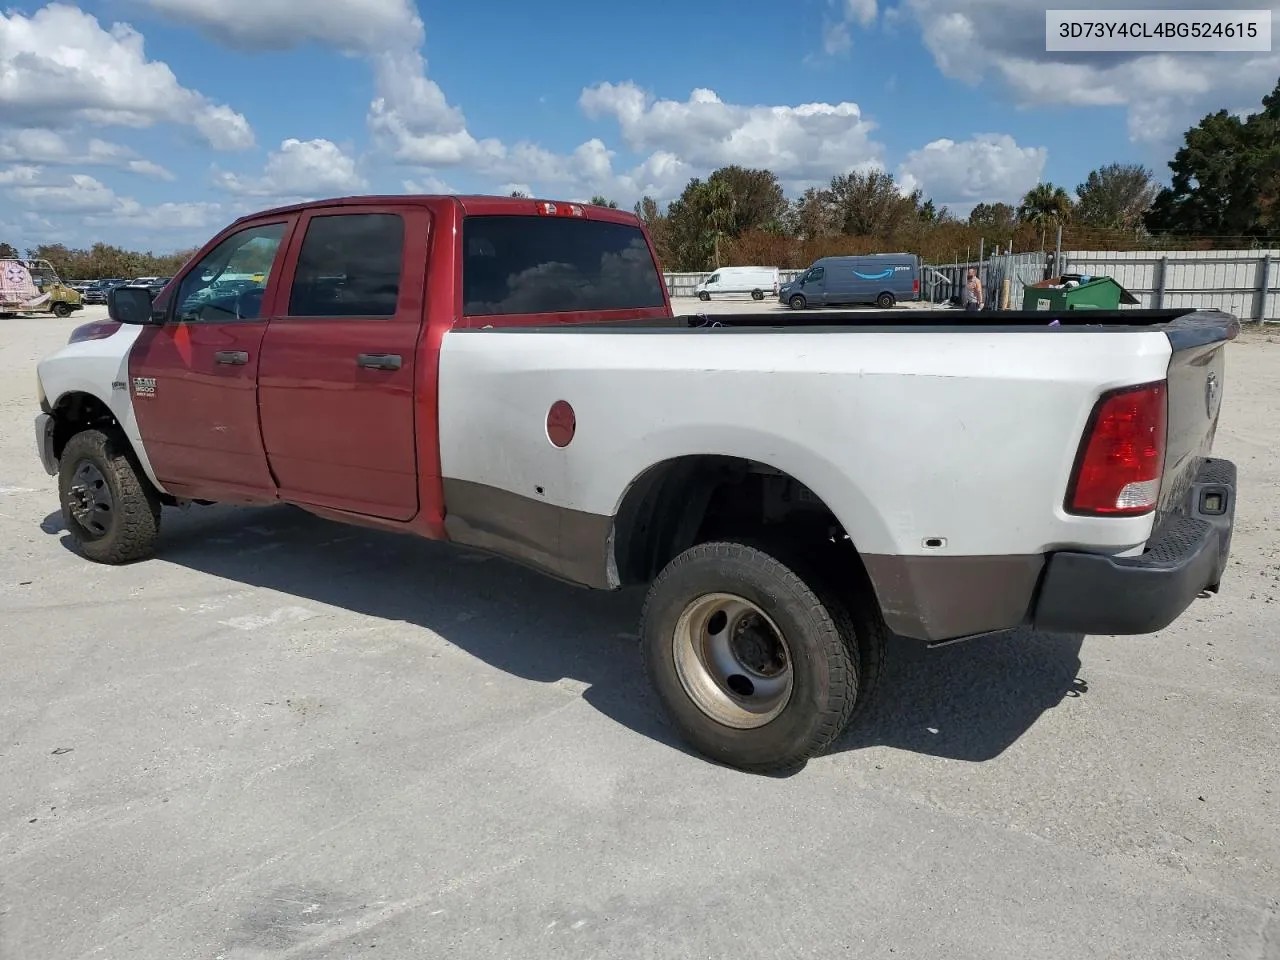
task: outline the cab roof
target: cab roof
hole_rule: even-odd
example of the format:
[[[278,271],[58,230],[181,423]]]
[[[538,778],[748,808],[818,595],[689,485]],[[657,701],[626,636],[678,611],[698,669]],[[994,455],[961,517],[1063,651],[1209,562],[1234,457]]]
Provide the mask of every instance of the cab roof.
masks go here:
[[[540,203],[575,204],[583,208],[586,219],[638,224],[640,219],[632,212],[595,205],[583,202],[540,198],[487,195],[417,194],[402,195],[362,195],[313,200],[259,211],[237,218],[236,224],[265,217],[320,208],[378,206],[439,206],[442,202],[458,204],[463,215],[487,215],[537,216],[539,212],[536,205]]]

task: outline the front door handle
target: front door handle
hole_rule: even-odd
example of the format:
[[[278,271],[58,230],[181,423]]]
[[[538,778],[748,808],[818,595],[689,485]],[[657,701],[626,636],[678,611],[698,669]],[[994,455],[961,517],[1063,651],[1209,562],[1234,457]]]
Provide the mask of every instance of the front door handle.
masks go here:
[[[248,363],[249,356],[246,351],[236,351],[225,350],[215,352],[214,356],[216,363],[220,364],[235,365],[244,365]]]
[[[358,366],[372,369],[389,370],[399,370],[402,365],[402,359],[400,355],[388,354],[373,354],[363,353],[358,355],[357,360]]]

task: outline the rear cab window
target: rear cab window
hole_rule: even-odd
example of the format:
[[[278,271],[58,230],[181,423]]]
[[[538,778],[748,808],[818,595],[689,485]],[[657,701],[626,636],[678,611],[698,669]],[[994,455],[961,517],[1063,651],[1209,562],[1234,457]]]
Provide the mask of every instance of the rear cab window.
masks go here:
[[[529,316],[551,314],[599,313],[606,311],[646,311],[666,307],[662,280],[644,234],[637,225],[590,219],[520,215],[471,215],[463,220],[463,314],[468,317]]]

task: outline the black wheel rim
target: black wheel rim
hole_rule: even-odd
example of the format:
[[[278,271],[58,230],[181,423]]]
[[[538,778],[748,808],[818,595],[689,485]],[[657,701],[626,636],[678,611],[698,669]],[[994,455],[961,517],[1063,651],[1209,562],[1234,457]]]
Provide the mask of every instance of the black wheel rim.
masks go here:
[[[72,519],[86,540],[97,540],[108,535],[114,516],[114,502],[111,488],[101,470],[91,460],[81,460],[76,464],[68,494],[68,508]]]

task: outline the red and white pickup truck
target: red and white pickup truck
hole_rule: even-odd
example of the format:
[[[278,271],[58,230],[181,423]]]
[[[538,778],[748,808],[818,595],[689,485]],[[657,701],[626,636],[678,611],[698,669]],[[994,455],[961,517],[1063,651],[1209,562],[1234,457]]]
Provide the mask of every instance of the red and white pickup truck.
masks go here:
[[[634,215],[598,207],[508,197],[355,197],[280,208],[238,220],[213,239],[153,301],[145,288],[116,288],[108,321],[77,328],[68,344],[39,363],[38,453],[58,485],[66,526],[87,558],[111,564],[139,560],[156,551],[163,505],[291,502],[325,517],[483,548],[592,589],[649,584],[641,628],[643,661],[665,711],[684,737],[707,756],[751,771],[790,768],[827,746],[870,698],[891,632],[935,643],[1031,624],[1050,631],[1114,634],[1159,631],[1222,578],[1235,514],[1235,466],[1209,456],[1220,410],[1226,345],[1240,327],[1228,314],[1178,311],[1003,313],[979,321],[939,312],[674,317],[648,235]]]

